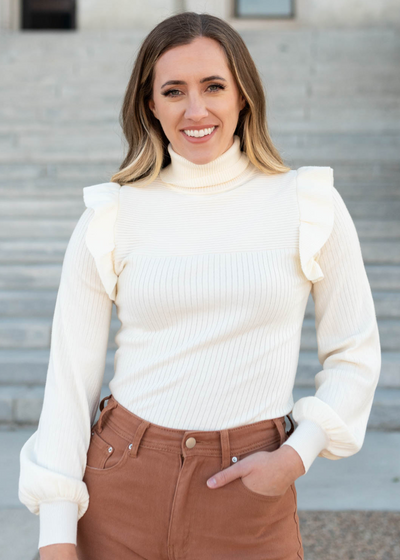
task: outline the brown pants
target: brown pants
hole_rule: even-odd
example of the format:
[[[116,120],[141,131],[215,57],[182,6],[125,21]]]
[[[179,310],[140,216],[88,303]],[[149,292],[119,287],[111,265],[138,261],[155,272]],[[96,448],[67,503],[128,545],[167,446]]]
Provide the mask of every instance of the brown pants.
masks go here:
[[[280,447],[294,429],[293,422],[290,432],[285,431],[285,417],[262,421],[230,429],[210,431],[172,429],[151,423],[130,412],[109,395],[100,402],[100,417],[92,429],[92,436],[87,456],[87,465],[83,479],[87,486],[90,498],[88,509],[78,522],[77,551],[80,560],[303,560],[304,556],[297,512],[297,494],[294,482],[282,496],[267,496],[249,489],[240,477],[217,489],[209,489],[205,481],[212,475],[257,451],[273,451]]]

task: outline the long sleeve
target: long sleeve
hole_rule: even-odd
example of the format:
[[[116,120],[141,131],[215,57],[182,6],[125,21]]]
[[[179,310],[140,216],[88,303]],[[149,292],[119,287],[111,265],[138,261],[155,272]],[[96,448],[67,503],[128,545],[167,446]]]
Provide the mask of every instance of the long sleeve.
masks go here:
[[[117,190],[112,187],[108,190],[110,205],[103,205],[107,212],[88,207],[82,214],[71,236],[64,257],[52,325],[50,355],[42,409],[37,430],[26,442],[20,451],[19,500],[33,513],[40,516],[40,528],[39,547],[57,543],[76,543],[77,523],[87,509],[89,501],[88,491],[83,479],[91,433],[100,397],[104,373],[112,309],[112,300],[101,278],[96,251],[89,251],[90,243],[94,242],[100,218],[106,223],[106,213],[110,221],[115,214]],[[96,194],[96,187],[87,187],[86,194]]]
[[[358,452],[363,445],[368,420],[381,368],[381,355],[380,340],[373,299],[362,256],[361,248],[356,229],[350,214],[340,194],[332,184],[331,180],[325,183],[328,204],[332,205],[334,219],[333,226],[325,231],[328,239],[316,254],[316,260],[308,262],[313,268],[311,293],[315,306],[315,322],[317,337],[319,362],[324,368],[315,375],[316,395],[302,398],[295,403],[292,414],[298,425],[296,429],[284,444],[292,446],[300,455],[307,471],[317,456],[335,460],[350,456]],[[306,224],[306,208],[310,208],[305,194],[311,192],[304,174],[299,187],[302,215]],[[307,238],[305,228],[302,233],[304,244]],[[315,168],[331,171],[331,168]],[[311,219],[306,225],[313,226]]]

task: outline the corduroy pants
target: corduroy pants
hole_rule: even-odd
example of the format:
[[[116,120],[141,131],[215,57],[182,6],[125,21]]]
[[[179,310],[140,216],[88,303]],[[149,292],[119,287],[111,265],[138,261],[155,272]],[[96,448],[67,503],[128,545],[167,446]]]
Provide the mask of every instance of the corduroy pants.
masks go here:
[[[217,489],[210,489],[205,482],[212,475],[257,451],[272,451],[280,447],[294,429],[293,422],[290,432],[285,431],[285,417],[262,421],[230,429],[208,431],[172,429],[151,423],[130,412],[109,395],[100,402],[100,417],[93,427],[84,479],[90,496],[88,509],[78,522],[77,551],[80,560],[303,560],[304,556],[297,512],[297,495],[294,482],[282,496],[267,496],[249,489],[240,477]]]

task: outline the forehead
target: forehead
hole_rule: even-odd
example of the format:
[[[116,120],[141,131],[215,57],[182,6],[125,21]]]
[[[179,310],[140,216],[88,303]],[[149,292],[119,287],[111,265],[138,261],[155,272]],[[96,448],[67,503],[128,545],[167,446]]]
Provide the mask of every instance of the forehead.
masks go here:
[[[191,43],[187,45],[182,45],[173,48],[164,53],[157,61],[155,65],[155,80],[160,81],[166,79],[198,80],[209,75],[221,75],[228,80],[230,73],[225,53],[223,49],[219,43],[211,39],[202,37],[195,40]]]

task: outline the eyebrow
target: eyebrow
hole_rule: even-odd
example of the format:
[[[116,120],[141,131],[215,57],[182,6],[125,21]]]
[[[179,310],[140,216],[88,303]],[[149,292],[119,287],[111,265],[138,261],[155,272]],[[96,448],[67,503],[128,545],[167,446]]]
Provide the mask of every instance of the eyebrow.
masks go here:
[[[161,86],[161,89],[166,86],[169,85],[186,85],[188,84],[184,81],[180,80],[170,80],[166,82]],[[226,80],[220,76],[216,75],[213,75],[202,79],[201,78],[200,83],[204,83],[205,82],[215,80],[221,80],[226,82]]]

